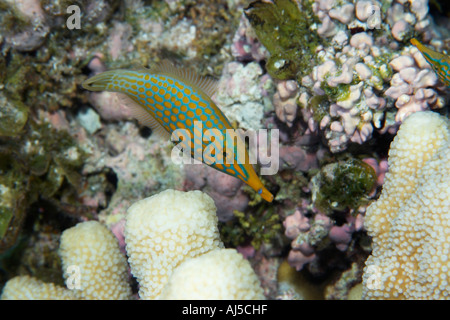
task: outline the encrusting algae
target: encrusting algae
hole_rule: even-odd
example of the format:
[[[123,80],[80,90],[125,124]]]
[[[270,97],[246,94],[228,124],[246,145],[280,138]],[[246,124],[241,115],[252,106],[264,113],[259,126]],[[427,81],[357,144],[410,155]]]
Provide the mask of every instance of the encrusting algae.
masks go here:
[[[178,69],[166,60],[151,69],[131,70],[113,70],[102,73],[86,80],[83,84],[84,88],[93,91],[105,91],[119,92],[119,96],[129,107],[135,118],[167,140],[171,134],[183,139],[179,146],[196,160],[201,161],[220,171],[238,178],[248,184],[264,199],[269,202],[273,201],[273,196],[262,184],[249,161],[249,157],[242,140],[238,135],[232,136],[229,144],[232,127],[229,121],[221,111],[210,98],[214,93],[216,84],[213,79],[199,77],[190,71]],[[212,142],[208,146],[205,142],[205,138]],[[222,147],[226,136],[226,148]],[[233,145],[236,140],[238,145]],[[179,129],[184,129],[181,133]]]
[[[272,2],[254,1],[244,10],[245,14],[262,44],[267,48],[271,56],[268,58],[266,67],[268,72],[273,78],[281,80],[300,78],[309,71],[316,57],[315,49],[323,41],[313,35],[310,29],[313,24],[319,22],[312,12],[312,2],[308,1],[296,2],[292,0],[276,0]]]

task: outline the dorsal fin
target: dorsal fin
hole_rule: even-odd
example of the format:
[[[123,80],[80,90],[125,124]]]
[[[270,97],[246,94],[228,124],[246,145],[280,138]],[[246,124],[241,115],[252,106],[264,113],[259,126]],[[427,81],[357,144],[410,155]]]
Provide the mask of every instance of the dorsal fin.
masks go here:
[[[205,93],[211,98],[217,90],[218,82],[216,79],[209,77],[204,77],[200,76],[194,71],[190,69],[178,68],[172,64],[169,60],[162,60],[160,63],[156,64],[149,69],[142,69],[151,74],[164,74],[169,76],[173,76],[186,83],[187,84],[197,87]]]
[[[161,125],[151,114],[144,110],[144,108],[136,102],[130,97],[124,93],[116,93],[117,97],[121,103],[127,106],[130,110],[133,117],[137,119],[139,123],[146,126],[150,128],[155,135],[165,140],[170,140],[170,133],[163,127]]]

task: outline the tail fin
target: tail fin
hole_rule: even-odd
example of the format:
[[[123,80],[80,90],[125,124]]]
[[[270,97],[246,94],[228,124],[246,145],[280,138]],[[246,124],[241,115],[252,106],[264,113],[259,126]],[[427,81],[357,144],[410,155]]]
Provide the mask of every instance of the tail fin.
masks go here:
[[[82,83],[82,87],[88,90],[93,91],[103,91],[107,90],[107,87],[111,82],[122,70],[111,70],[99,74],[90,78],[86,80]]]

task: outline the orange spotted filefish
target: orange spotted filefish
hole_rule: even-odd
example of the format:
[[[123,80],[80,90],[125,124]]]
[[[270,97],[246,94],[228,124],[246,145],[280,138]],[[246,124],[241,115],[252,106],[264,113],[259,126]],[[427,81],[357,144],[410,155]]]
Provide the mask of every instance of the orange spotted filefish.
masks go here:
[[[205,133],[209,129],[216,129],[220,131],[211,130],[208,132],[220,132],[225,138],[227,129],[233,129],[229,121],[222,112],[210,98],[214,94],[217,84],[213,79],[200,77],[191,71],[177,68],[168,61],[164,61],[151,69],[129,70],[110,70],[94,76],[83,82],[82,86],[86,89],[92,91],[104,91],[117,92],[119,97],[130,109],[136,119],[143,124],[151,128],[155,133],[168,139],[176,129],[186,129],[194,138],[200,130]],[[248,153],[244,146],[245,161],[237,161],[238,153],[233,151],[235,161],[212,161],[206,162],[201,158],[204,163],[220,171],[240,179],[249,185],[264,199],[269,202],[273,201],[273,196],[263,185],[249,161]],[[195,145],[206,148],[205,142],[195,144],[190,140],[191,154],[193,158]],[[238,143],[243,143],[241,137],[237,135]],[[228,145],[223,152],[227,157]],[[202,123],[202,127],[198,128],[198,123]]]
[[[418,49],[423,55],[427,61],[429,63],[440,79],[446,86],[450,86],[450,57],[448,56],[430,49],[421,44],[420,42],[415,39],[411,39],[411,43],[418,48]]]

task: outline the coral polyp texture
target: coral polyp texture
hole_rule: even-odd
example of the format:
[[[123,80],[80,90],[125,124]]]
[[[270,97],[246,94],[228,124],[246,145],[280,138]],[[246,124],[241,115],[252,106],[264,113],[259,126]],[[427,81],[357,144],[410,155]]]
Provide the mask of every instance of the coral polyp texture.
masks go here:
[[[449,274],[450,267],[449,252],[450,221],[450,123],[448,119],[431,112],[418,112],[406,118],[391,145],[389,153],[389,168],[380,198],[367,208],[365,226],[368,232],[373,238],[373,252],[366,262],[363,278],[363,297],[367,299],[450,299]]]
[[[233,249],[217,249],[192,259],[188,260],[175,269],[161,295],[161,299],[180,300],[184,300],[188,299],[201,300],[209,299],[216,300],[245,299],[249,300],[260,299],[264,299],[263,291],[259,284],[259,280],[248,261],[244,259],[242,255]]]
[[[128,276],[126,259],[120,250],[117,241],[115,237],[107,227],[95,221],[88,221],[77,225],[63,232],[61,237],[60,254],[63,264],[62,264],[67,287],[73,286],[80,293],[80,297],[84,299],[116,299],[123,300],[131,297],[131,289],[128,283]]]
[[[139,298],[144,299],[265,299],[258,277],[247,260],[234,249],[224,249],[218,233],[216,210],[214,203],[210,197],[199,191],[184,192],[173,190],[167,190],[154,196],[137,202],[129,208],[125,230],[125,237],[130,270],[140,285]],[[18,276],[8,281],[3,290],[1,299],[45,299],[58,300],[62,299],[113,300],[133,299],[126,258],[120,250],[117,239],[107,227],[96,221],[86,221],[68,229],[62,234],[59,252],[63,263],[64,275],[66,279],[66,287],[44,282],[36,278],[28,276]]]
[[[1,297],[2,300],[72,300],[80,298],[74,292],[63,287],[50,283],[46,283],[33,277],[27,276],[17,276],[8,281],[3,289]]]
[[[67,288],[44,282],[33,277],[25,276],[18,276],[8,281],[2,294],[2,299],[42,299],[49,300],[72,299],[101,299],[105,300],[116,299],[131,299],[131,288],[128,282],[128,267],[125,256],[121,253],[116,238],[108,228],[96,221],[82,222],[64,231],[61,237],[59,252],[62,262]]]
[[[153,299],[159,296],[164,285],[168,280],[173,270],[186,259],[193,258],[217,248],[223,247],[217,226],[216,208],[212,199],[205,194],[199,191],[182,192],[173,190],[167,190],[155,196],[137,202],[128,209],[127,221],[125,227],[125,241],[130,264],[134,275],[140,283],[139,296],[144,299]],[[151,256],[152,263],[146,263]]]

